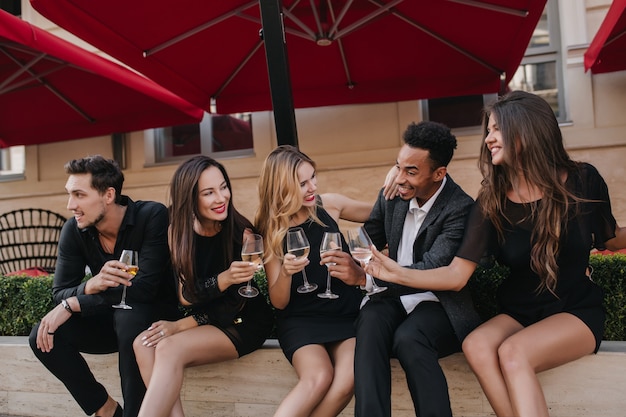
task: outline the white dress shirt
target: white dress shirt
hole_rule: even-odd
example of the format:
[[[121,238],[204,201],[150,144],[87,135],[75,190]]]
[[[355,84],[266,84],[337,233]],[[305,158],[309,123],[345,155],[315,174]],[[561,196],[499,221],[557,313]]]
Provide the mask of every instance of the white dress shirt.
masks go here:
[[[413,264],[413,246],[418,232],[426,216],[444,187],[447,180],[445,176],[440,186],[432,197],[420,207],[415,198],[411,199],[405,219],[402,236],[398,249],[397,261],[400,266],[409,266]],[[410,314],[419,303],[425,301],[439,301],[436,295],[430,291],[418,293],[403,295],[400,299],[407,313]],[[370,291],[371,283],[368,276],[368,281],[365,288]],[[369,300],[369,296],[365,296],[361,305],[362,306]]]

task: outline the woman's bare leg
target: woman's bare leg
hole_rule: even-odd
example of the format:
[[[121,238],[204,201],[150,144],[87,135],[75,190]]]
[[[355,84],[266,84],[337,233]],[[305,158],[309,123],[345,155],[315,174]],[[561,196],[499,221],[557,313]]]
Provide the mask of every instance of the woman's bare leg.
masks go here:
[[[149,347],[143,346],[143,342],[142,338],[145,336],[146,332],[144,331],[138,335],[135,339],[133,343],[133,349],[135,353],[136,361],[138,365],[144,384],[148,386],[152,372],[155,356],[155,351],[154,347]]]
[[[321,345],[306,345],[296,351],[293,357],[292,363],[299,379],[297,383],[282,401],[273,417],[305,417],[310,415],[313,410],[322,400],[328,391],[333,379],[333,365],[329,355],[325,347]]]
[[[521,324],[507,315],[499,315],[484,323],[468,335],[463,342],[463,351],[470,366],[477,378],[496,415],[500,417],[510,417],[514,416],[513,408],[506,383],[502,374],[498,354],[498,350],[503,341],[523,328]]]
[[[162,339],[155,347],[142,347],[146,349],[154,349],[154,356],[152,370],[147,386],[147,390],[138,417],[153,417],[182,416],[182,407],[179,396],[183,380],[183,372],[186,367],[215,363],[237,358],[238,354],[232,342],[222,331],[209,325],[192,328]],[[142,370],[142,378],[144,374]]]
[[[328,349],[331,359],[334,364],[334,376],[330,387],[321,402],[318,404],[310,415],[312,417],[325,417],[336,416],[345,408],[352,398],[354,390],[354,364],[355,338],[351,338],[331,345]]]
[[[542,320],[516,333],[504,341],[498,350],[500,365],[508,390],[515,416],[526,417],[549,417],[548,409],[544,395],[537,376],[538,372],[554,368],[592,353],[595,348],[595,338],[590,329],[578,318],[568,313],[560,313]]]

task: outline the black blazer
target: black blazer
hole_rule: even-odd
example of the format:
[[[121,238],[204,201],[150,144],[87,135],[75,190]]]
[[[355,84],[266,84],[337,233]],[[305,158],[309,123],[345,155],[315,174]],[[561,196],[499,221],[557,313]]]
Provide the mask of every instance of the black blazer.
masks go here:
[[[462,241],[467,217],[474,200],[467,194],[447,175],[446,183],[423,222],[417,234],[413,248],[413,263],[410,268],[426,270],[448,265],[455,255]],[[397,260],[398,247],[402,237],[403,228],[410,201],[396,197],[392,200],[385,200],[381,190],[365,227],[374,244],[379,250],[388,245],[389,255],[392,259]],[[481,322],[473,304],[469,290],[466,286],[460,291],[434,291],[443,306],[460,341]],[[425,291],[429,289],[419,289],[385,282],[384,285],[390,288],[384,292],[379,296],[398,296]]]

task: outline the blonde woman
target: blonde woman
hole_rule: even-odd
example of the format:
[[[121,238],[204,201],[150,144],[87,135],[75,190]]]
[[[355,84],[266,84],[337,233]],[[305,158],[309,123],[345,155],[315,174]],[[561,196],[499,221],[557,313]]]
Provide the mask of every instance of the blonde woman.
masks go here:
[[[270,153],[264,163],[259,182],[260,205],[255,218],[255,226],[265,238],[267,276],[270,299],[276,310],[278,339],[286,357],[295,368],[299,381],[283,400],[275,413],[276,417],[320,416],[327,417],[338,415],[352,398],[354,381],[353,366],[355,339],[353,323],[358,314],[362,293],[356,286],[365,282],[364,272],[351,258],[346,244],[342,237],[342,250],[329,251],[320,259],[319,248],[324,232],[339,232],[335,221],[321,206],[316,194],[317,186],[315,163],[307,156],[292,146],[280,146]],[[297,227],[303,228],[311,246],[309,257],[297,259],[291,254],[285,254],[285,238],[288,230]],[[326,289],[327,263],[337,263],[327,268],[332,274],[332,291],[339,295],[339,299],[321,299],[316,294]],[[319,285],[316,292],[301,295],[296,289],[303,281],[302,272],[305,268],[309,282]]]

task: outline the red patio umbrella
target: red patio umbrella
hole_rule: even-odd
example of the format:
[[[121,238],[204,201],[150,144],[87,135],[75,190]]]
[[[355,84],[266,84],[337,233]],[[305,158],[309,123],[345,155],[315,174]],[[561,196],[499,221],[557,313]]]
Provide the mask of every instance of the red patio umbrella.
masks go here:
[[[298,108],[344,104],[388,102],[414,99],[498,92],[514,75],[547,0],[316,0],[283,0],[284,23],[294,105]],[[86,41],[139,71],[192,103],[209,111],[213,98],[219,114],[272,109],[268,77],[268,66],[259,32],[262,27],[258,0],[134,0],[30,0],[33,7],[45,16]]]
[[[203,111],[151,81],[119,65],[80,48],[5,12],[0,10],[0,147],[35,144],[110,134],[185,123],[196,123],[202,119]]]
[[[591,69],[591,73],[603,73],[622,70],[626,70],[626,0],[614,0],[610,7],[604,20],[584,56],[585,71]]]

